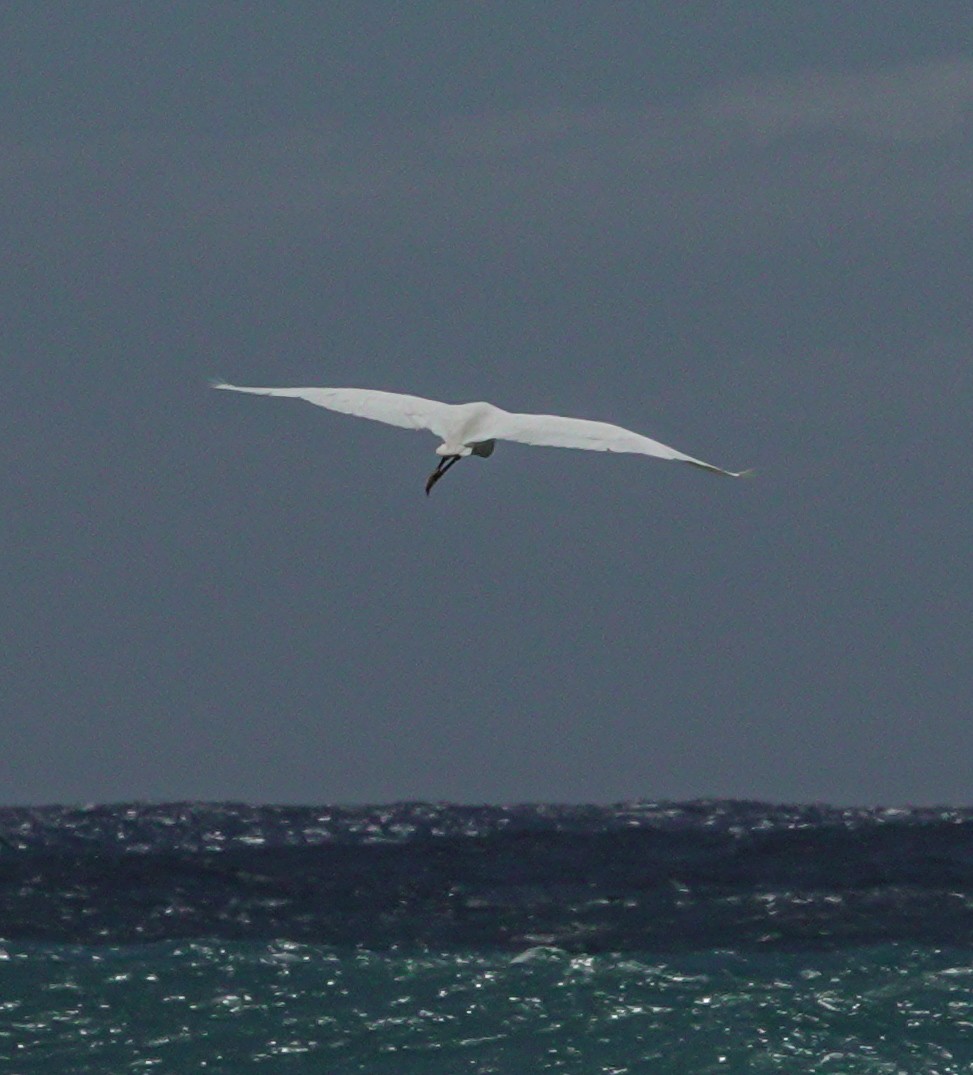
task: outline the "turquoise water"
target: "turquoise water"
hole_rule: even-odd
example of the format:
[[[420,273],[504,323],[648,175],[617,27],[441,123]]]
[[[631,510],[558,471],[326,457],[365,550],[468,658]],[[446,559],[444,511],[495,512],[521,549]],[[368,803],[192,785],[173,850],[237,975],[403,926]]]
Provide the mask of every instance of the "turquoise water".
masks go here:
[[[348,808],[183,803],[0,809],[0,1075],[96,1075],[264,1072],[387,1075],[531,1075],[553,1071],[581,1075],[703,1075],[708,1072],[855,1075],[973,1075],[973,811],[967,809],[873,810],[731,802],[639,803],[606,806],[464,806],[414,803]]]
[[[920,948],[897,944],[828,952],[707,952],[662,958],[653,954],[573,954],[542,946],[515,953],[366,951],[296,943],[170,941],[140,946],[5,945],[0,958],[0,1069],[7,1075],[144,1072],[173,1073],[241,1071],[448,1075],[461,1072],[524,1075],[535,1072],[602,1073],[812,1072],[946,1075],[973,1071],[973,954],[967,949]]]

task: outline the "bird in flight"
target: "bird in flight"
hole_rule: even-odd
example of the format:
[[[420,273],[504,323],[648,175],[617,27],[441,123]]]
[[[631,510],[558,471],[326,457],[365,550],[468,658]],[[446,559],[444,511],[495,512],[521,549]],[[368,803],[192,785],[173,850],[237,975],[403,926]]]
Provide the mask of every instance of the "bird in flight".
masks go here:
[[[471,455],[487,458],[492,454],[497,440],[506,440],[525,444],[646,455],[666,460],[682,462],[719,474],[736,478],[749,476],[752,471],[732,472],[689,456],[661,443],[622,427],[604,422],[551,415],[512,413],[486,402],[452,404],[392,392],[352,388],[306,387],[244,387],[214,381],[213,388],[260,395],[297,398],[331,410],[404,428],[430,431],[443,441],[435,450],[441,460],[426,482],[426,495],[456,462]]]

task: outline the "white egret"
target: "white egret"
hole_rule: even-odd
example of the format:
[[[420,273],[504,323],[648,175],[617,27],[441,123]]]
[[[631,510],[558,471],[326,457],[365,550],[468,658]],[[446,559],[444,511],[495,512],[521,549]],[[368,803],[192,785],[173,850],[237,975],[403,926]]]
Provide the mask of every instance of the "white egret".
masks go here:
[[[443,440],[435,452],[442,458],[424,486],[427,496],[438,480],[460,459],[473,455],[485,458],[492,454],[497,440],[507,440],[530,445],[560,447],[645,455],[686,463],[729,477],[746,477],[752,471],[732,472],[689,456],[659,442],[616,425],[598,421],[550,415],[511,413],[485,402],[450,404],[409,395],[368,389],[313,387],[243,387],[214,381],[215,388],[259,395],[298,398],[334,411],[373,420],[408,429],[428,430]]]

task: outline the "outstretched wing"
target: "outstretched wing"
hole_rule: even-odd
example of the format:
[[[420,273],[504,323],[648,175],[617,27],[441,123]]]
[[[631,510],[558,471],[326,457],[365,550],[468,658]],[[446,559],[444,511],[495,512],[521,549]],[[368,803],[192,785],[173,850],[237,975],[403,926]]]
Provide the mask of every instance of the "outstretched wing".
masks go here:
[[[303,387],[242,387],[216,381],[214,388],[268,396],[299,398],[333,411],[364,418],[407,429],[428,430],[445,438],[452,405],[413,396],[383,391],[349,388]]]
[[[726,476],[741,477],[749,475],[750,471],[732,472],[689,456],[657,441],[619,426],[604,422],[551,415],[522,414],[502,412],[496,416],[496,425],[491,431],[491,436],[530,445],[559,447],[611,452],[641,454],[667,460],[685,462]]]

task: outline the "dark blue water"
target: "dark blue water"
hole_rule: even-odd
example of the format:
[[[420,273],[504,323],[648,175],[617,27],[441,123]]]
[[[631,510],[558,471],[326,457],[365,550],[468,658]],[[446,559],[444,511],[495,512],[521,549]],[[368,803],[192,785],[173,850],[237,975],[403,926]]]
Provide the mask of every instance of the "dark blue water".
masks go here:
[[[959,810],[874,811],[708,802],[683,804],[635,803],[612,807],[462,807],[416,803],[374,808],[284,808],[196,804],[0,810],[0,1072],[233,1071],[252,1065],[271,1072],[703,1072],[708,1071],[973,1072],[973,811]]]

